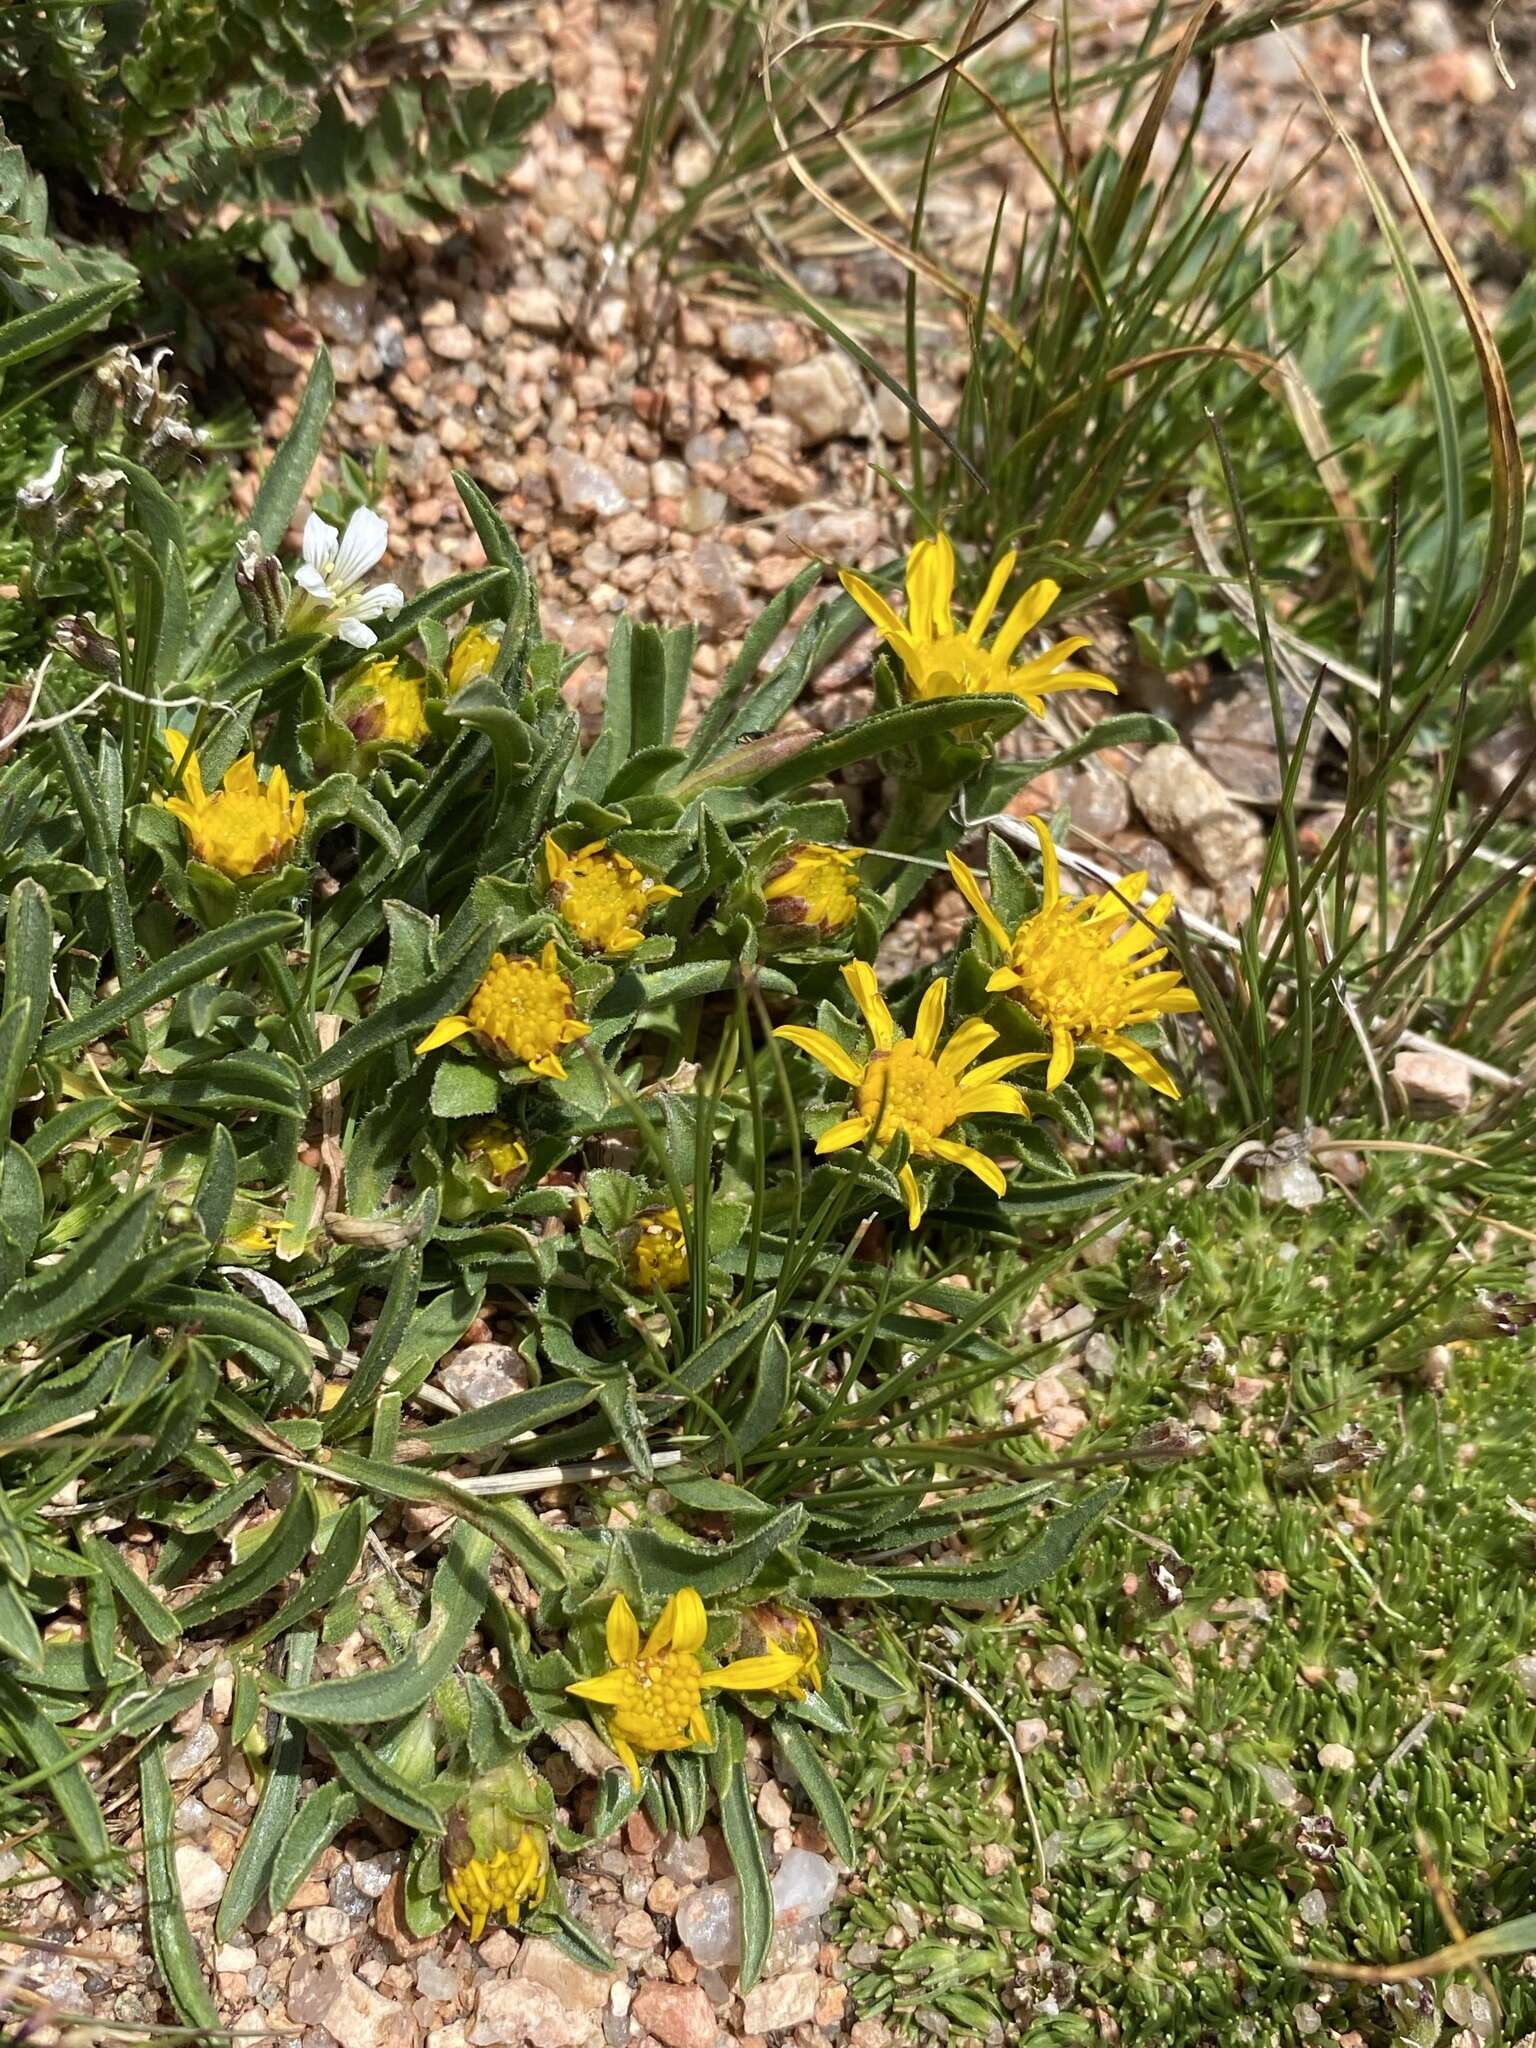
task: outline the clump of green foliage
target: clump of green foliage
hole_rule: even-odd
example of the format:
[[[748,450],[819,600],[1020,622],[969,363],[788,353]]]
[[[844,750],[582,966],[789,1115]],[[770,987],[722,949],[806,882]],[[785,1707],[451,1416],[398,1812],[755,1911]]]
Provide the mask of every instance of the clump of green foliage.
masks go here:
[[[1071,1454],[1087,1459],[1152,1427],[1200,1429],[1204,1454],[1175,1466],[1140,1470],[1070,1580],[1001,1619],[939,1608],[916,1643],[879,1631],[868,1644],[914,1679],[923,1701],[897,1715],[866,1710],[847,1752],[866,1862],[845,1914],[858,2009],[888,2015],[902,2041],[931,2039],[936,2014],[957,2042],[1091,2043],[1108,2011],[1129,2048],[1290,2039],[1421,2045],[1452,2040],[1491,1987],[1510,2040],[1536,2026],[1536,1987],[1519,1954],[1532,1946],[1530,1817],[1536,1785],[1527,1592],[1533,1464],[1525,1425],[1530,1283],[1526,1249],[1511,1235],[1465,1276],[1446,1282],[1441,1249],[1459,1203],[1435,1166],[1416,1184],[1385,1158],[1349,1199],[1338,1189],[1310,1216],[1276,1214],[1247,1189],[1169,1191],[1144,1205],[1109,1263],[1077,1270],[1060,1292],[1095,1312],[1093,1348],[1066,1363],[1094,1387]],[[1420,1861],[1421,1841],[1473,1946],[1400,1982],[1329,1977],[1327,1963],[1403,1964],[1455,1945]],[[946,1412],[949,1429],[996,1420],[995,1395]]]
[[[310,0],[277,10],[250,0],[133,0],[107,8],[25,4],[0,5],[0,96],[11,146],[0,150],[0,290],[23,306],[58,286],[60,273],[98,279],[131,263],[157,303],[177,314],[177,296],[207,307],[245,263],[260,266],[285,290],[316,273],[358,283],[389,236],[451,223],[492,198],[521,154],[526,131],[548,104],[548,87],[532,80],[502,91],[486,81],[462,88],[442,76],[386,82],[363,112],[337,86],[344,67],[383,44],[410,9],[393,0]],[[67,252],[39,252],[31,210],[15,203],[29,166],[44,181],[73,244]]]
[[[746,1981],[762,1966],[773,1910],[745,1767],[747,1723],[769,1723],[842,1857],[856,1853],[851,1820],[819,1745],[901,1682],[847,1638],[842,1614],[903,1600],[1014,1600],[1066,1561],[1118,1489],[939,1483],[943,1441],[891,1439],[887,1422],[998,1374],[1011,1320],[1060,1250],[1054,1232],[1135,1186],[1092,1162],[1091,1084],[1001,1091],[1022,1127],[997,1199],[907,1134],[811,1158],[804,1144],[839,1113],[777,1023],[806,1015],[853,1043],[842,969],[873,956],[906,870],[824,905],[770,891],[794,860],[847,841],[838,774],[874,758],[916,785],[941,842],[951,798],[994,772],[994,741],[1029,713],[1017,694],[884,701],[866,720],[820,737],[788,716],[858,615],[838,596],[781,639],[819,572],[811,568],[769,605],[707,707],[685,721],[694,634],[620,622],[609,650],[602,730],[586,748],[525,567],[505,524],[467,476],[457,485],[486,562],[412,597],[369,580],[387,543],[381,519],[359,506],[342,534],[312,515],[296,565],[283,543],[319,448],[334,387],[323,352],[235,544],[220,561],[196,538],[207,454],[163,358],[64,356],[128,285],[94,283],[0,325],[5,394],[40,461],[0,516],[27,623],[6,657],[0,792],[6,854],[0,1030],[0,1742],[11,1764],[0,1820],[84,1888],[125,1869],[94,1775],[137,1743],[155,1950],[182,2018],[211,2025],[211,2000],[175,1891],[164,1731],[212,1680],[184,1654],[216,1635],[237,1666],[232,1738],[263,1761],[263,1795],[220,1912],[221,1933],[290,1897],[336,1832],[372,1811],[415,1829],[407,1917],[422,1932],[485,1896],[592,1956],[532,1843],[602,1840],[643,1797],[657,1824],[692,1833],[716,1809],[742,1881]],[[620,1596],[648,1630],[675,1613],[709,1698],[676,1747],[641,1743],[644,1771],[604,1770],[635,1732],[569,1690],[623,1664]],[[430,1375],[482,1315],[517,1351],[526,1387],[458,1414]],[[387,1592],[368,1543],[404,1509],[441,1511],[445,1554]],[[588,1760],[595,1791],[568,1827],[526,1768],[550,1739]],[[1028,1243],[1004,1287],[951,1286],[953,1260]],[[948,965],[886,991],[903,1032],[921,1031]],[[149,1583],[127,1568],[113,1538],[128,1512],[155,1532]],[[577,1503],[551,1523],[521,1499],[571,1474]],[[329,1652],[361,1627],[374,1645],[366,1670],[333,1676]],[[910,1232],[906,1183],[919,1168],[931,1223]],[[954,975],[956,1012],[979,1006],[976,965]],[[1022,869],[1006,861],[993,884],[1024,903]],[[998,1032],[971,1020],[972,1055]]]

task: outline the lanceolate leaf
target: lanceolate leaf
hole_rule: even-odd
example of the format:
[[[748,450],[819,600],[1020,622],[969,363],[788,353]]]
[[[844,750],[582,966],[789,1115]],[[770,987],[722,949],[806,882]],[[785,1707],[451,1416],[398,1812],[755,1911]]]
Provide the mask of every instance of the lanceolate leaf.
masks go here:
[[[1098,1487],[1052,1515],[1034,1538],[1006,1558],[968,1564],[945,1565],[881,1566],[882,1576],[897,1597],[940,1600],[961,1605],[989,1605],[1022,1597],[1064,1567],[1124,1491],[1125,1483],[1118,1480]]]
[[[420,1707],[452,1670],[485,1603],[489,1588],[488,1568],[493,1544],[481,1531],[461,1526],[434,1577],[429,1617],[404,1658],[390,1666],[344,1678],[273,1690],[271,1704],[296,1722],[364,1725],[398,1719]]]

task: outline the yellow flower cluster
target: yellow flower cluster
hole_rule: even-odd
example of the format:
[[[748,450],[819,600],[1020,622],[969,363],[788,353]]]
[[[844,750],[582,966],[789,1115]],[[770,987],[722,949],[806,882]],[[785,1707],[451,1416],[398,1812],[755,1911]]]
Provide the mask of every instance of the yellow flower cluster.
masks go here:
[[[1040,820],[1030,819],[1041,846],[1044,887],[1041,908],[1010,933],[993,912],[970,870],[950,853],[951,876],[1004,960],[986,986],[1013,994],[1052,1043],[1045,1085],[1053,1089],[1069,1076],[1080,1046],[1108,1052],[1155,1090],[1177,1100],[1179,1090],[1155,1054],[1127,1034],[1131,1028],[1170,1014],[1198,1012],[1199,1001],[1176,970],[1152,971],[1168,952],[1152,942],[1172,912],[1174,898],[1165,891],[1144,911],[1137,907],[1148,883],[1146,872],[1136,872],[1106,894],[1068,900],[1061,893],[1059,860],[1051,833]]]
[[[1043,715],[1046,695],[1075,688],[1116,694],[1116,685],[1103,675],[1064,666],[1071,656],[1089,644],[1085,636],[1074,636],[1016,664],[1014,657],[1024,638],[1040,624],[1060,596],[1060,585],[1044,578],[1030,586],[1008,612],[989,649],[982,639],[1017,564],[1017,554],[1011,551],[996,564],[968,626],[960,631],[952,613],[957,560],[951,542],[943,533],[918,543],[909,554],[906,573],[907,614],[904,619],[867,580],[851,571],[841,571],[841,583],[900,660],[912,698],[921,699],[996,693],[1018,695],[1036,716]]]
[[[241,757],[228,769],[221,787],[210,795],[205,789],[199,760],[186,735],[169,728],[162,735],[180,776],[179,793],[160,800],[185,830],[192,858],[234,880],[245,879],[279,866],[296,845],[303,823],[305,803],[303,794],[291,794],[285,770],[276,767],[265,784],[258,776],[253,753]]]
[[[628,1246],[626,1264],[630,1284],[640,1293],[677,1292],[688,1285],[690,1273],[687,1239],[682,1217],[675,1206],[645,1212],[638,1219]]]
[[[576,1016],[573,987],[560,970],[555,944],[549,941],[539,959],[495,953],[465,1012],[444,1016],[415,1048],[418,1056],[472,1033],[491,1056],[504,1064],[520,1063],[539,1076],[563,1080],[567,1071],[559,1056],[562,1049],[587,1033],[590,1027]]]
[[[622,955],[642,944],[644,918],[655,904],[678,897],[680,891],[649,878],[622,854],[608,849],[605,840],[593,841],[568,855],[550,835],[545,841],[544,854],[551,903],[572,934],[590,951]]]
[[[858,910],[857,864],[867,856],[865,850],[839,848],[810,841],[794,844],[769,872],[763,890],[770,924],[806,927],[831,937],[850,923]]]
[[[657,1622],[643,1643],[635,1613],[622,1593],[615,1596],[606,1616],[605,1633],[610,1669],[599,1675],[571,1683],[568,1692],[601,1708],[607,1735],[637,1788],[641,1782],[638,1755],[685,1749],[713,1742],[704,1700],[714,1692],[765,1693],[800,1698],[819,1687],[819,1641],[808,1617],[789,1646],[777,1646],[712,1669],[701,1661],[708,1634],[708,1616],[698,1591],[686,1586],[667,1601]]]
[[[517,1925],[524,1906],[538,1907],[546,1896],[550,1876],[548,1842],[543,1830],[531,1824],[522,1825],[510,1846],[499,1846],[488,1856],[474,1856],[448,1873],[443,1894],[454,1915],[469,1929],[471,1940],[479,1940],[490,1917],[499,1913],[510,1927]]]

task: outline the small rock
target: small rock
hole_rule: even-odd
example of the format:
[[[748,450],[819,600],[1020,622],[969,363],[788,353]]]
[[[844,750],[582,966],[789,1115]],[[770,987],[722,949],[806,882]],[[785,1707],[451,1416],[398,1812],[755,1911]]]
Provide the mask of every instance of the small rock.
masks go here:
[[[566,321],[558,298],[553,290],[542,286],[531,286],[519,289],[511,299],[510,310],[517,325],[536,333],[557,336],[564,332]]]
[[[813,2019],[822,1981],[813,1969],[791,1971],[760,1983],[747,1994],[743,2002],[742,2025],[747,2034],[762,2034],[790,2028]]]
[[[828,1859],[814,1852],[796,1848],[786,1851],[771,1881],[777,1920],[801,1922],[818,1918],[830,1907],[837,1892],[838,1880],[836,1869]]]
[[[473,2048],[585,2048],[593,2031],[590,2013],[568,2009],[549,1988],[525,1978],[493,1978],[480,1983],[476,2014],[466,2036]]]
[[[467,1346],[453,1353],[439,1370],[437,1376],[441,1388],[465,1409],[477,1409],[526,1389],[529,1381],[527,1364],[513,1347],[497,1343],[482,1343]]]
[[[1464,1061],[1451,1051],[1425,1049],[1399,1051],[1391,1066],[1391,1079],[1408,1116],[1426,1120],[1465,1115],[1472,1103],[1472,1073]]]
[[[1324,1926],[1328,1917],[1328,1904],[1327,1895],[1315,1887],[1302,1895],[1297,1904],[1298,1915],[1306,1926],[1315,1927]]]
[[[615,517],[629,508],[629,501],[611,473],[596,463],[567,449],[557,448],[550,455],[549,468],[561,506],[568,512],[589,516]]]
[[[1069,1691],[1082,1669],[1081,1659],[1064,1646],[1056,1645],[1047,1650],[1034,1667],[1035,1682],[1048,1691],[1062,1693]]]
[[[718,2032],[714,2010],[707,1995],[699,1986],[660,1982],[647,1982],[635,1993],[630,2016],[667,2048],[715,2048]]]
[[[182,1843],[177,1846],[174,1853],[175,1870],[184,1908],[191,1911],[216,1905],[223,1896],[227,1882],[227,1873],[208,1851],[194,1844]]]
[[[1017,1721],[1014,1728],[1014,1741],[1022,1755],[1028,1755],[1049,1739],[1050,1729],[1046,1721],[1035,1716]]]
[[[1509,726],[1470,747],[1461,761],[1460,779],[1479,804],[1490,804],[1503,795],[1511,782],[1518,780],[1518,787],[1505,814],[1510,819],[1530,819],[1536,816],[1536,769],[1527,765],[1532,749],[1536,747],[1536,726],[1521,724]]]
[[[679,1883],[701,1884],[709,1876],[710,1858],[708,1843],[701,1837],[683,1838],[672,1831],[661,1837],[656,1854],[656,1866],[659,1872]]]
[[[1512,1671],[1526,1698],[1536,1702],[1536,1655],[1527,1654],[1515,1657],[1512,1664]]]
[[[636,1910],[623,1915],[614,1926],[613,1937],[616,1943],[627,1948],[644,1951],[654,1948],[659,1940],[658,1930],[648,1914],[642,1911]]]
[[[415,1971],[416,1989],[421,1996],[439,2002],[445,2002],[458,1997],[459,1979],[437,1957],[429,1955],[418,1960]]]
[[[322,2025],[339,1996],[348,1973],[335,1957],[305,1953],[295,1959],[289,1974],[285,1992],[285,2002],[290,2019],[301,2025]]]
[[[741,318],[726,322],[719,335],[719,352],[726,360],[773,369],[793,363],[803,353],[801,331],[791,321],[767,318]]]
[[[348,1914],[335,1906],[316,1907],[305,1913],[303,1923],[304,1937],[316,1947],[333,1947],[346,1940],[352,1931],[352,1921]]]
[[[351,1865],[351,1877],[356,1890],[366,1898],[375,1899],[383,1897],[403,1859],[400,1851],[381,1851],[375,1855],[360,1858]]]
[[[1318,1174],[1304,1155],[1283,1150],[1277,1145],[1271,1149],[1259,1171],[1256,1184],[1261,1198],[1266,1204],[1307,1210],[1326,1199],[1326,1190]]]
[[[1232,800],[1215,776],[1184,748],[1171,743],[1154,746],[1130,774],[1131,794],[1140,813],[1152,830],[1191,862],[1201,875],[1214,882],[1227,882],[1257,871],[1264,853],[1264,834],[1255,820]]]
[[[445,360],[456,362],[467,362],[477,354],[478,346],[476,338],[469,328],[460,321],[429,329],[426,335],[427,344],[432,353]]]
[[[1231,682],[1217,686],[1206,695],[1188,730],[1189,745],[1226,790],[1271,807],[1279,803],[1285,783],[1275,742],[1274,724],[1262,664],[1247,664]],[[1288,742],[1293,745],[1305,715],[1308,694],[1281,679],[1279,689]],[[1304,799],[1312,794],[1323,729],[1315,717],[1310,727],[1297,791]]]
[[[309,318],[325,339],[357,348],[366,340],[373,308],[375,288],[371,281],[362,285],[347,285],[335,280],[323,280],[310,287],[305,307]]]
[[[739,1887],[734,1879],[701,1888],[679,1904],[676,1923],[679,1937],[697,1963],[705,1967],[740,1962],[742,1932]]]
[[[775,1780],[769,1779],[760,1788],[756,1802],[758,1816],[765,1826],[771,1829],[790,1826],[794,1813]]]
[[[611,1987],[618,1980],[612,1974],[588,1967],[569,1956],[552,1942],[540,1937],[531,1937],[525,1942],[518,1966],[520,1976],[549,1990],[569,2011],[597,2013],[607,2004]]]
[[[774,410],[797,427],[805,444],[816,445],[834,437],[867,433],[869,416],[865,390],[852,364],[842,354],[823,352],[807,362],[778,370],[772,378],[771,397]]]
[[[167,1772],[173,1781],[191,1775],[218,1753],[220,1739],[217,1728],[205,1721],[169,1750],[166,1757]]]
[[[256,1950],[226,1943],[219,1947],[215,1956],[215,1969],[221,1974],[243,1974],[258,1964]]]
[[[1329,1743],[1321,1746],[1318,1752],[1318,1763],[1322,1769],[1346,1772],[1354,1769],[1356,1762],[1355,1752],[1344,1744]]]
[[[349,1972],[345,1974],[338,1994],[323,2020],[326,2030],[342,2048],[414,2048],[417,2030],[409,2013]]]
[[[679,522],[684,532],[698,535],[719,528],[727,514],[729,501],[721,490],[701,485],[694,485],[682,495],[679,511]]]

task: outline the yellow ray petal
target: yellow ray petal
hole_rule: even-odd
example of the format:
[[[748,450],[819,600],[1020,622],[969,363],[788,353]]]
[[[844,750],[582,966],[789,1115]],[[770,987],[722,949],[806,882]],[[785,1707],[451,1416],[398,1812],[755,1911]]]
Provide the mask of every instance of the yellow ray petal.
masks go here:
[[[981,1115],[1010,1115],[1028,1118],[1030,1113],[1027,1105],[1017,1089],[1002,1083],[995,1083],[964,1093],[964,1113],[967,1117]]]
[[[987,992],[1005,991],[1021,985],[1022,977],[1014,968],[1005,965],[994,971],[986,984]]]
[[[827,1129],[817,1140],[816,1150],[819,1155],[830,1154],[850,1147],[861,1142],[868,1137],[872,1127],[871,1120],[864,1116],[855,1116],[843,1120]]]
[[[426,1037],[415,1046],[415,1054],[420,1055],[452,1042],[470,1032],[473,1028],[468,1017],[460,1014],[454,1014],[439,1020]]]
[[[642,1781],[641,1774],[636,1753],[632,1746],[623,1738],[610,1733],[611,1746],[619,1757],[628,1774],[632,1788],[638,1792]]]
[[[845,591],[872,622],[882,636],[894,642],[907,640],[906,625],[883,595],[862,577],[849,570],[841,570],[838,576]]]
[[[261,785],[257,774],[254,753],[249,753],[237,759],[223,777],[222,788],[229,793],[240,796],[259,796]]]
[[[970,1172],[995,1194],[1001,1196],[1006,1191],[1006,1179],[996,1162],[974,1148],[943,1137],[932,1140],[932,1147],[937,1156]]]
[[[644,1647],[643,1656],[649,1658],[668,1650],[694,1655],[703,1647],[707,1635],[708,1623],[703,1601],[695,1589],[686,1586],[669,1598]]]
[[[1174,1100],[1179,1099],[1180,1091],[1163,1064],[1145,1047],[1121,1033],[1109,1033],[1089,1041],[1119,1060],[1138,1078],[1158,1092]]]
[[[1044,1050],[1001,1056],[973,1068],[960,1082],[961,1095],[968,1100],[972,1091],[988,1086],[1024,1066],[1044,1063],[1050,1057]]]
[[[951,851],[947,855],[949,870],[958,889],[989,935],[1006,955],[1010,944],[1010,936],[990,905],[971,869]]]
[[[925,1059],[933,1059],[942,1032],[947,998],[947,984],[942,978],[935,981],[924,994],[919,1010],[913,1039],[918,1052]]]
[[[605,1624],[605,1639],[610,1660],[616,1667],[634,1662],[640,1651],[640,1630],[631,1605],[622,1592],[616,1595],[609,1608]]]
[[[1016,565],[1017,551],[1010,550],[995,564],[967,629],[967,636],[973,644],[981,644],[987,626]]]
[[[1011,609],[997,635],[992,651],[999,664],[1006,663],[1026,634],[1034,629],[1047,614],[1060,595],[1060,585],[1049,578],[1038,581],[1029,587]]]
[[[1064,1026],[1054,1025],[1052,1029],[1052,1050],[1046,1078],[1046,1086],[1048,1090],[1056,1087],[1070,1075],[1075,1059],[1075,1042],[1070,1032]]]
[[[841,972],[869,1029],[876,1048],[888,1052],[896,1041],[895,1025],[880,990],[873,970],[866,961],[854,961],[845,965]]]
[[[806,1053],[837,1078],[853,1086],[859,1082],[864,1072],[863,1066],[828,1034],[814,1027],[804,1026],[780,1026],[774,1032],[775,1037],[786,1041]]]
[[[909,553],[905,579],[908,603],[908,629],[919,641],[950,636],[954,630],[951,610],[955,576],[955,559],[953,547],[945,534],[941,533],[933,538],[920,540]]]
[[[722,1690],[740,1692],[773,1692],[799,1677],[802,1662],[798,1656],[782,1650],[771,1650],[763,1654],[737,1659],[720,1669],[704,1673],[699,1681],[705,1691]]]
[[[1060,865],[1054,841],[1049,829],[1040,817],[1031,817],[1028,822],[1034,831],[1040,844],[1043,880],[1043,908],[1049,910],[1060,900]]]
[[[628,1684],[626,1674],[620,1671],[613,1671],[567,1684],[567,1692],[584,1699],[608,1706],[616,1706],[622,1703]]]
[[[712,1727],[701,1706],[691,1716],[689,1724],[689,1734],[694,1743],[712,1747],[714,1738]]]
[[[907,1200],[909,1227],[915,1230],[921,1222],[924,1211],[922,1192],[913,1168],[909,1163],[900,1169],[897,1176],[898,1182]]]
[[[979,1018],[969,1018],[957,1027],[937,1060],[938,1071],[947,1078],[954,1079],[998,1037],[996,1030]]]

